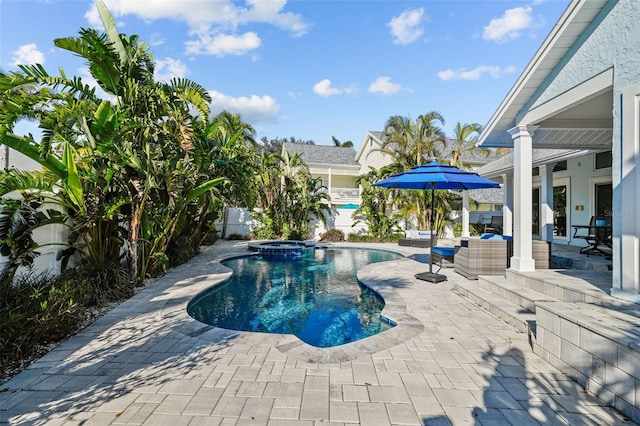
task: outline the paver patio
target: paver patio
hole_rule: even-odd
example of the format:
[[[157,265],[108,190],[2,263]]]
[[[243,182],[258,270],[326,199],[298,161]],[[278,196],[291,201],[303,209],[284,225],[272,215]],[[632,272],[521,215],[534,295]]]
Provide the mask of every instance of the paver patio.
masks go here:
[[[0,422],[12,424],[89,425],[124,424],[163,425],[310,425],[314,424],[415,425],[531,425],[632,424],[533,353],[525,336],[451,291],[453,281],[465,279],[451,270],[443,270],[450,280],[437,284],[416,280],[413,275],[426,269],[426,265],[410,258],[366,266],[357,276],[384,295],[391,316],[400,316],[399,326],[374,338],[330,350],[313,349],[292,336],[229,331],[201,324],[187,316],[184,308],[193,295],[228,276],[228,270],[216,262],[221,258],[246,250],[246,242],[219,242],[188,263],[175,269],[49,353],[4,385],[0,397]],[[381,244],[374,246],[424,258],[424,249]]]

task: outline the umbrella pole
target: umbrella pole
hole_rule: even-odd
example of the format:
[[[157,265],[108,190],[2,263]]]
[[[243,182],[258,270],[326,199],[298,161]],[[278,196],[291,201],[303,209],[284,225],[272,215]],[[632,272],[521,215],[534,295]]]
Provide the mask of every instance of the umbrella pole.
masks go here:
[[[428,281],[434,283],[442,282],[447,280],[447,276],[440,274],[436,274],[432,272],[432,267],[433,261],[432,257],[433,249],[433,239],[434,233],[433,233],[435,221],[434,220],[434,205],[435,201],[434,190],[435,184],[431,182],[431,205],[430,236],[430,242],[429,265],[429,273],[419,273],[414,276],[421,280]]]
[[[433,260],[432,262],[433,244],[433,239],[434,217],[434,204],[435,200],[434,193],[435,193],[434,189],[434,185],[432,182],[431,193],[431,200],[430,235],[430,243],[429,266],[429,274],[432,274],[432,268]]]

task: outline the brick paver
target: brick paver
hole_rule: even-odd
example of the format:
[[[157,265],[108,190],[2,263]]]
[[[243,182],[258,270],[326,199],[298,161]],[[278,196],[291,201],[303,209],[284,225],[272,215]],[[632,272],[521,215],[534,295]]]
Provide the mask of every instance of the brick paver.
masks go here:
[[[320,350],[301,343],[296,337],[220,330],[197,322],[186,315],[185,307],[192,296],[227,277],[229,271],[217,262],[221,258],[246,251],[244,242],[219,242],[185,265],[178,267],[62,344],[3,386],[0,395],[0,424],[78,424],[199,425],[256,424],[271,425],[357,424],[372,425],[445,425],[494,424],[517,425],[632,424],[532,352],[525,336],[451,291],[452,282],[465,279],[446,269],[450,281],[434,284],[416,280],[413,276],[428,266],[410,258],[369,266],[358,272],[359,279],[379,292],[387,301],[384,314],[398,322],[398,326],[374,338],[330,350]],[[424,250],[390,245],[379,245],[384,248],[424,258]]]

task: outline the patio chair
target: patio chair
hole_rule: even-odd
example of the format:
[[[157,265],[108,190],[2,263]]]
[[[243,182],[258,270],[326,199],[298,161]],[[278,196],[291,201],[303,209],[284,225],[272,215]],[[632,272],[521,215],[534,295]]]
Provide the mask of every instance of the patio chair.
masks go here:
[[[608,255],[611,254],[599,248],[601,246],[605,246],[611,249],[611,240],[612,236],[611,227],[611,217],[603,216],[592,216],[588,226],[574,225],[574,232],[573,239],[585,239],[587,246],[580,249],[580,253],[589,255],[595,253]],[[586,233],[583,232],[586,228]]]
[[[430,262],[435,265],[436,264],[441,268],[445,267],[449,267],[453,266],[454,261],[455,249],[454,247],[446,247],[434,246],[431,250],[430,258]]]
[[[502,234],[503,228],[503,216],[492,216],[489,224],[485,224],[484,233],[501,234]]]
[[[504,275],[507,267],[508,258],[507,239],[465,239],[461,241],[461,245],[455,248],[454,261],[454,271],[472,280],[478,279],[478,275]]]
[[[506,275],[506,269],[510,267],[510,260],[513,255],[513,241],[511,237],[501,236],[486,234],[484,239],[474,239],[462,240],[460,246],[456,247],[453,264],[454,271],[472,280],[478,279],[478,275]],[[532,240],[532,256],[535,262],[535,269],[548,269],[550,266],[550,254],[551,246],[548,241]]]

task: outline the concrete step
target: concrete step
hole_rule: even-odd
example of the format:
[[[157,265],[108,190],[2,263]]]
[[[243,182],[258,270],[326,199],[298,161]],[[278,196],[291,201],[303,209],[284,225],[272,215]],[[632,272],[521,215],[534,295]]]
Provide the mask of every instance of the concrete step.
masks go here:
[[[476,281],[462,281],[454,283],[452,290],[461,296],[466,298],[488,312],[514,327],[519,331],[528,334],[532,348],[535,343],[535,314],[512,302],[510,302],[486,289],[480,287]]]
[[[617,304],[620,300],[609,295],[608,290],[611,286],[612,277],[611,272],[603,271],[552,270],[537,270],[533,272],[522,272],[506,269],[506,280],[563,302],[582,302],[603,305]]]
[[[515,283],[502,276],[479,276],[478,283],[480,287],[489,291],[500,297],[525,309],[530,312],[535,313],[535,306],[536,302],[545,301],[555,301],[557,299],[539,292],[532,289]]]

